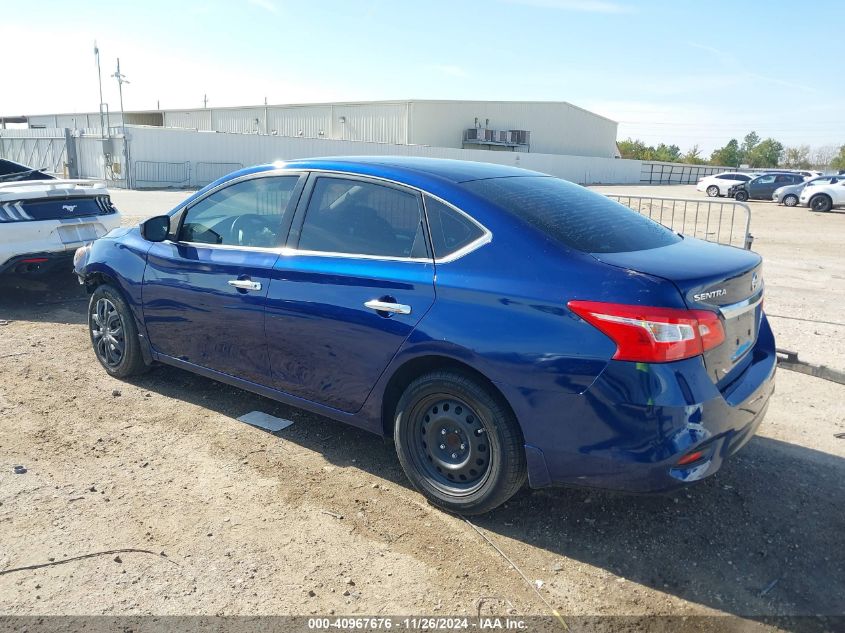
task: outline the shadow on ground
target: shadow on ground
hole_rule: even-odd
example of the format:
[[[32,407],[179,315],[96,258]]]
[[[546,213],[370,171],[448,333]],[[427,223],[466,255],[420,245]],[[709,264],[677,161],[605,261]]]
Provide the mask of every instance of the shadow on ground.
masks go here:
[[[85,323],[85,313],[88,297],[83,286],[79,284],[76,275],[70,271],[28,276],[8,274],[0,275],[0,320],[25,320],[29,321],[80,324]]]
[[[756,437],[717,475],[693,487],[669,495],[635,496],[577,489],[525,490],[501,509],[473,520],[476,524],[492,532],[549,552],[549,567],[567,557],[597,566],[624,578],[694,602],[737,615],[845,615],[845,572],[843,552],[845,529],[845,459],[765,437]],[[234,418],[254,409],[295,420],[296,424],[277,435],[319,453],[336,466],[359,468],[404,487],[410,487],[398,464],[392,445],[380,438],[327,419],[174,368],[160,367],[132,381],[140,387],[196,404]]]

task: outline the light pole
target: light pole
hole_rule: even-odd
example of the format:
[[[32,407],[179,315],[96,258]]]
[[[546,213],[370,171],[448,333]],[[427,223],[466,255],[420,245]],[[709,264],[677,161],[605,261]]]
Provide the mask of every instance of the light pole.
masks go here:
[[[123,150],[126,169],[126,185],[127,189],[131,188],[131,184],[129,164],[129,156],[125,125],[125,116],[123,103],[122,86],[125,83],[130,83],[120,71],[120,62],[118,57],[116,71],[112,76],[117,80],[119,87],[120,104],[121,114],[121,128],[123,139]]]
[[[99,105],[98,107],[100,116],[101,128],[101,136],[105,138],[107,131],[103,109],[103,100],[102,85],[99,50],[95,39],[94,46],[94,52],[97,65],[99,93]]]

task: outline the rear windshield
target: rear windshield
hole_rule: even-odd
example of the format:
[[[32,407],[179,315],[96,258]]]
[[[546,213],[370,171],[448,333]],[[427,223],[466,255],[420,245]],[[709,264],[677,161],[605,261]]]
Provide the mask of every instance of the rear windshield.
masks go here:
[[[478,180],[462,183],[466,189],[508,212],[521,218],[550,237],[565,245],[583,252],[596,253],[627,252],[656,248],[678,242],[681,238],[665,227],[600,194],[558,178],[525,176]]]

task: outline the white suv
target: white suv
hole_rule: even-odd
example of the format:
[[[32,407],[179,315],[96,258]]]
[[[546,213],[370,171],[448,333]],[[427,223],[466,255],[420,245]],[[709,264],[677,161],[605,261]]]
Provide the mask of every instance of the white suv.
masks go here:
[[[815,211],[825,212],[830,210],[836,206],[845,206],[845,180],[839,180],[838,183],[819,186],[809,187],[805,187],[800,196],[799,200],[800,204],[804,205]]]
[[[724,172],[699,179],[696,189],[701,192],[706,192],[709,197],[727,196],[730,188],[735,185],[747,183],[757,175],[734,172]]]
[[[105,185],[97,182],[57,179],[20,165],[25,171],[0,174],[0,273],[10,272],[23,274],[44,272],[63,264],[71,271],[73,253],[77,248],[98,238],[120,225],[122,216],[112,204]]]

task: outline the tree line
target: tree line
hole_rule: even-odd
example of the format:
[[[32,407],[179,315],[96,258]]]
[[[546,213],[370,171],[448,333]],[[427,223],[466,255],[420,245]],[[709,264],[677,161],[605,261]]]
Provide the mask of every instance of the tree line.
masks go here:
[[[771,168],[778,167],[798,169],[845,169],[845,145],[838,147],[831,145],[811,149],[810,145],[802,145],[787,147],[773,138],[761,139],[757,133],[753,131],[746,135],[741,143],[736,139],[732,139],[722,147],[713,151],[708,159],[703,157],[697,144],[684,153],[677,145],[661,143],[656,146],[647,145],[641,140],[628,139],[617,143],[622,158],[680,163],[737,167],[744,165],[754,168]]]

